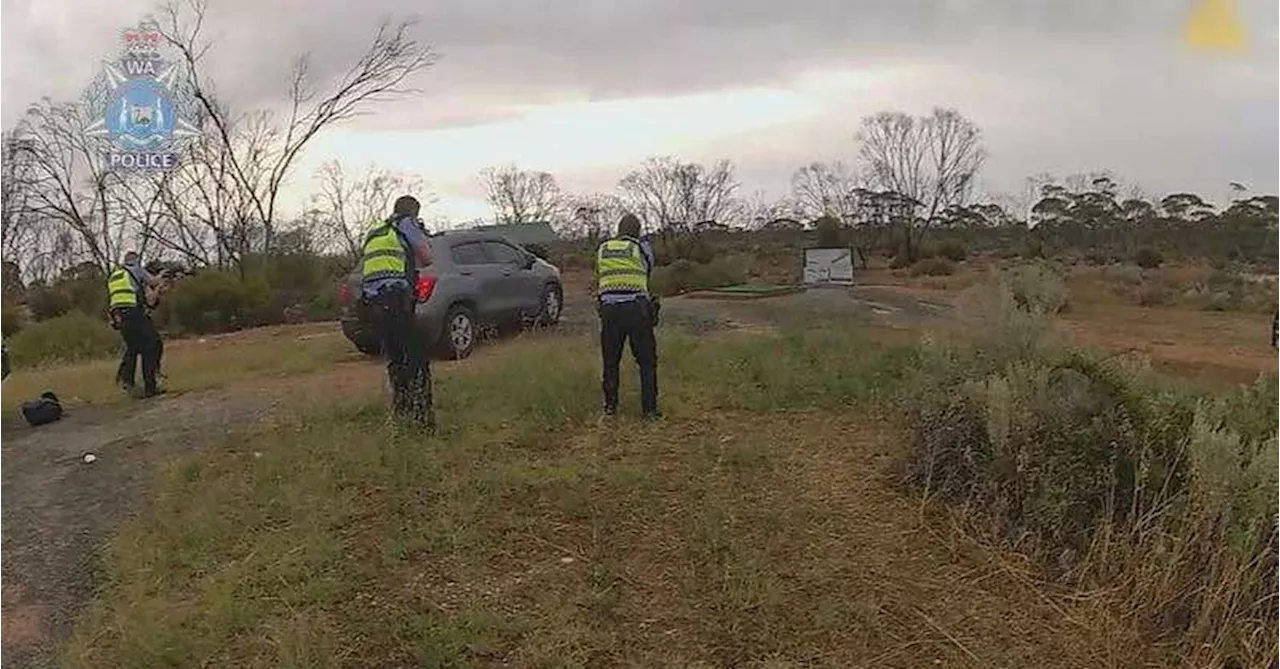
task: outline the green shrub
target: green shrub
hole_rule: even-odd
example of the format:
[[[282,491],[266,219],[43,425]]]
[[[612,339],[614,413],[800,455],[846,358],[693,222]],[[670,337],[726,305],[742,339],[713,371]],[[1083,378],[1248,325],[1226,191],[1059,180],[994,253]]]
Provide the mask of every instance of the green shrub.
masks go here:
[[[963,244],[957,240],[947,240],[938,245],[937,254],[941,257],[956,263],[962,262],[966,259],[968,254],[967,250]]]
[[[0,305],[0,327],[3,337],[7,338],[17,333],[25,325],[26,315],[21,306],[6,298]]]
[[[340,307],[337,297],[336,285],[333,290],[318,293],[306,304],[306,319],[312,321],[319,321],[336,320],[340,314]]]
[[[1144,279],[1142,270],[1137,266],[1124,264],[1108,266],[1103,269],[1103,275],[1106,279],[1131,286],[1137,286],[1142,284]]]
[[[846,228],[840,220],[832,216],[822,216],[814,221],[814,229],[816,230],[818,246],[822,248],[836,248],[849,245],[846,236]]]
[[[1022,257],[1028,259],[1042,259],[1046,257],[1046,251],[1044,242],[1039,237],[1030,237],[1025,242],[1022,249],[1019,254]]]
[[[1144,307],[1160,307],[1171,306],[1176,302],[1176,298],[1173,292],[1168,288],[1161,284],[1144,285],[1138,292],[1136,300],[1138,305]]]
[[[1156,249],[1145,247],[1136,252],[1134,258],[1134,263],[1144,269],[1154,269],[1160,267],[1164,261],[1163,255]]]
[[[257,255],[246,268],[245,289],[253,292],[264,288],[267,292],[267,300],[263,303],[256,303],[249,308],[246,319],[254,324],[269,324],[283,322],[299,322],[310,319],[312,304],[318,300],[322,303],[335,293],[335,284],[350,270],[350,263],[343,259],[298,252]]]
[[[1064,278],[1046,263],[1028,263],[1001,273],[1000,283],[1008,288],[1019,308],[1049,315],[1057,314],[1065,309],[1068,303],[1068,291]]]
[[[95,267],[91,267],[78,272],[75,277],[59,282],[57,287],[67,296],[72,308],[95,317],[104,317],[108,307],[108,296],[106,290],[106,275]]]
[[[180,281],[168,295],[166,301],[169,324],[182,332],[199,333],[223,332],[270,322],[278,322],[283,316],[282,312],[276,314],[274,321],[270,316],[272,296],[266,281],[252,278],[242,279],[237,273],[217,270],[203,270]]]
[[[959,312],[974,336],[971,343],[920,357],[935,362],[930,383],[922,384],[912,404],[912,444],[903,468],[906,481],[967,509],[1001,541],[1038,557],[1044,566],[1069,576],[1077,587],[1112,588],[1139,624],[1176,644],[1194,666],[1265,666],[1274,646],[1252,641],[1273,633],[1277,618],[1277,425],[1280,396],[1274,376],[1260,378],[1254,386],[1221,398],[1204,398],[1163,389],[1147,373],[1113,357],[1102,359],[1063,348],[1052,337],[1046,305],[1060,302],[1051,271],[1021,267],[995,284],[967,294]]]
[[[1210,274],[1206,281],[1206,284],[1210,291],[1239,292],[1243,290],[1245,282],[1245,278],[1237,272],[1230,269],[1219,269]]]
[[[674,263],[679,260],[686,260],[703,265],[711,262],[719,255],[703,235],[691,233],[678,233],[660,236],[655,239],[652,246],[655,257],[655,263],[660,266]]]
[[[1240,303],[1238,295],[1228,292],[1212,292],[1207,295],[1204,303],[1203,310],[1219,312],[1238,310]]]
[[[918,415],[908,479],[952,501],[983,508],[1000,539],[1042,558],[1049,567],[1069,570],[1086,558],[1098,531],[1114,525],[1124,527],[1142,520],[1145,514],[1166,510],[1170,502],[1182,494],[1189,475],[1183,442],[1196,414],[1194,401],[1155,394],[1121,366],[1099,363],[1087,357],[1064,353],[1014,360],[984,379],[956,384]]]
[[[651,276],[651,291],[660,296],[671,296],[694,290],[714,288],[745,283],[747,276],[747,266],[740,257],[731,256],[717,259],[710,263],[697,263],[687,260],[678,260],[670,265],[657,267]]]
[[[910,272],[912,276],[918,276],[922,275],[931,276],[948,276],[954,274],[956,268],[953,262],[943,257],[934,257],[920,260],[911,266]]]
[[[43,284],[36,284],[28,288],[27,295],[27,305],[34,320],[39,321],[59,317],[71,311],[72,305],[68,296],[54,287]]]
[[[96,358],[108,355],[121,348],[121,336],[103,320],[74,310],[64,315],[31,324],[7,340],[13,365],[19,367]]]

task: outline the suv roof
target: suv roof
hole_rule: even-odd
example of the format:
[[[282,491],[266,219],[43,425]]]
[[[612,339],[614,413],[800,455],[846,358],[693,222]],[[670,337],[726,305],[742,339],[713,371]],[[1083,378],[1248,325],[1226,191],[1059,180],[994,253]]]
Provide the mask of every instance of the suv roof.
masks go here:
[[[522,245],[499,233],[469,230],[451,230],[440,232],[430,235],[430,239],[446,241],[453,245],[460,243],[482,241],[488,241],[503,242],[521,249]]]

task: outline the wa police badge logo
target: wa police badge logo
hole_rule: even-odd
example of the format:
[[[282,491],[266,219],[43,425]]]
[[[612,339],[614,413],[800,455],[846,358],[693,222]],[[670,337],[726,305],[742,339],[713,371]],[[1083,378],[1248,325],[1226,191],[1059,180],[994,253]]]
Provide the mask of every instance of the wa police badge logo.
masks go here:
[[[144,26],[124,32],[122,55],[115,61],[107,63],[87,95],[97,117],[85,129],[88,135],[104,142],[104,159],[108,168],[131,170],[163,170],[175,168],[180,164],[180,153],[184,143],[199,134],[199,129],[188,121],[197,113],[194,96],[183,78],[181,64],[166,61],[159,52],[164,40],[158,30]]]

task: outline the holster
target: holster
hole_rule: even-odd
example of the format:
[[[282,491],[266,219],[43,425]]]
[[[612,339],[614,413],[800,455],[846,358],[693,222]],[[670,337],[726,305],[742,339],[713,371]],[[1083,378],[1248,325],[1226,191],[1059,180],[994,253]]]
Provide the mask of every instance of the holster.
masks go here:
[[[372,296],[362,295],[361,300],[365,307],[376,310],[404,310],[413,311],[416,301],[416,297],[413,291],[401,286],[393,286],[384,288]]]

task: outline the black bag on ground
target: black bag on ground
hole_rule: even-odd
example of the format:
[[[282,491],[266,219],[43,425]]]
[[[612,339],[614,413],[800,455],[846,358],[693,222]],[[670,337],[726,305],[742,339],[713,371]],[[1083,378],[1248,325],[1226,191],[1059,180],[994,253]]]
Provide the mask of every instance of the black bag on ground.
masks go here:
[[[59,420],[63,414],[63,410],[57,397],[52,391],[46,391],[37,399],[24,402],[21,407],[22,414],[27,422],[32,426],[42,425]]]

